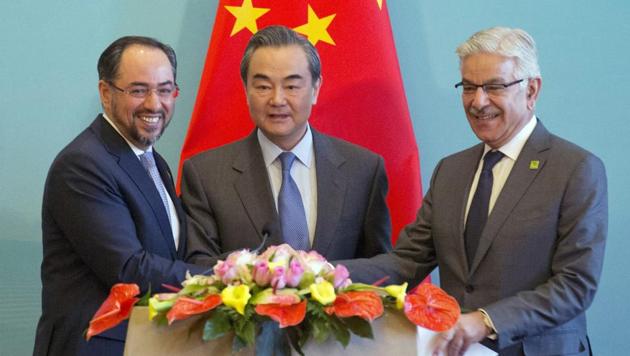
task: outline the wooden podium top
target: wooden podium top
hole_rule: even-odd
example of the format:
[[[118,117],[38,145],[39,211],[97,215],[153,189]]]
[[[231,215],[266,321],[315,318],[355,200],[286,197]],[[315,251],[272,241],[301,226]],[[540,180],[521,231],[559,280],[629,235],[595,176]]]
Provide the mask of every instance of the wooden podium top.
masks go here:
[[[232,354],[232,345],[230,336],[209,342],[203,342],[200,329],[190,333],[188,328],[197,319],[193,318],[176,322],[170,326],[158,326],[148,320],[148,307],[135,307],[131,314],[124,353],[126,356],[163,355],[193,356],[200,355],[227,355]],[[398,356],[417,355],[416,327],[406,319],[402,312],[398,313],[386,312],[383,316],[372,323],[374,334],[374,340],[367,339],[352,335],[350,343],[346,349],[333,338],[322,344],[311,341],[303,348],[304,353],[309,356],[355,355],[383,355]],[[245,356],[254,355],[254,348],[247,348],[234,355]]]

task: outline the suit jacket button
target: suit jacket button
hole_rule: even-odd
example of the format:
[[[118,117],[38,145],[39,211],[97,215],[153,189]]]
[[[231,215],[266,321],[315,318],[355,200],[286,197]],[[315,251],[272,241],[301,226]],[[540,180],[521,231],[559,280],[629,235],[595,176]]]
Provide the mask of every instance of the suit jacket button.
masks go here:
[[[468,293],[472,293],[474,291],[474,287],[472,285],[468,284],[466,285],[465,286],[465,291]]]

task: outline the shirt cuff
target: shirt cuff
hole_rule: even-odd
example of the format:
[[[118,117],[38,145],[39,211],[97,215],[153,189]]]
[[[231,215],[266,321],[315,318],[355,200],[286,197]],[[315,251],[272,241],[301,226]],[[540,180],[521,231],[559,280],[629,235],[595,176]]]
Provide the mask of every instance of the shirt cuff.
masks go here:
[[[492,320],[489,315],[484,309],[480,308],[478,310],[482,315],[484,324],[491,330],[491,334],[487,336],[488,338],[492,340],[496,340],[498,332],[493,323]]]

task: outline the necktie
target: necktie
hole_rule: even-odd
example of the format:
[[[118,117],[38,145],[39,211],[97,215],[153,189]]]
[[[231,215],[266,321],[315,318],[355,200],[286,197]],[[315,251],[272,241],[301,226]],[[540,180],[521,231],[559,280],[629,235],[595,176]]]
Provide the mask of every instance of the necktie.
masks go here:
[[[493,182],[493,178],[492,169],[497,162],[504,156],[500,151],[488,151],[484,157],[484,163],[479,178],[477,187],[469,209],[465,232],[465,245],[469,268],[471,265],[483,230],[487,220],[489,208],[489,203]]]
[[[281,228],[284,241],[297,250],[309,250],[310,246],[308,231],[304,207],[297,185],[290,174],[291,167],[296,158],[294,154],[290,152],[284,152],[278,156],[282,165],[282,182],[278,198],[278,206]]]
[[[161,178],[155,162],[154,156],[152,151],[148,151],[143,154],[139,156],[140,160],[144,167],[147,172],[152,179],[159,194],[163,203],[166,213],[170,220],[170,211],[168,202],[166,194],[166,189]]]

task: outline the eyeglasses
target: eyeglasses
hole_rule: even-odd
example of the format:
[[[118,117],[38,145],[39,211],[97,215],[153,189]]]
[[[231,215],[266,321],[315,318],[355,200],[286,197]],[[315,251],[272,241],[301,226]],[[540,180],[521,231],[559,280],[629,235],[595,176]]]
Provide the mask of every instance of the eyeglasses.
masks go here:
[[[508,83],[491,83],[483,84],[479,85],[470,83],[465,83],[462,81],[454,85],[456,89],[460,89],[464,95],[468,95],[475,94],[478,88],[482,88],[485,93],[491,95],[501,94],[503,91],[511,86],[518,84],[524,81],[526,79],[521,79]]]
[[[117,90],[138,99],[145,99],[151,92],[155,92],[159,97],[164,99],[175,98],[179,95],[179,88],[176,84],[172,85],[161,86],[157,88],[152,89],[144,86],[132,86],[126,89],[123,89],[117,86],[112,82],[108,81],[107,83],[112,87]]]

